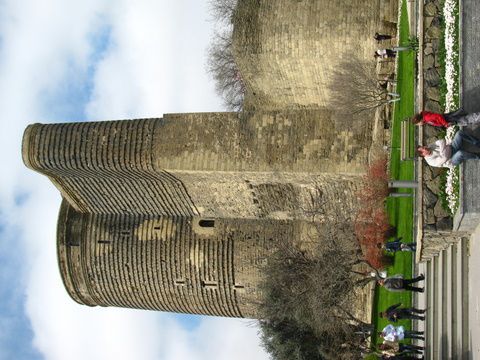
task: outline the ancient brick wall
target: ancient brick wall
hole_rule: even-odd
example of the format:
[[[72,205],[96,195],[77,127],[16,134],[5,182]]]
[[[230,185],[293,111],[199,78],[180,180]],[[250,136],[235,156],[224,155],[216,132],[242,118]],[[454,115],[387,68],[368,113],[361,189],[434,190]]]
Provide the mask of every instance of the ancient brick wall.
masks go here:
[[[352,126],[348,118],[339,119],[332,112],[325,109],[308,110],[258,111],[251,113],[243,113],[241,119],[237,113],[166,114],[156,128],[155,137],[155,156],[157,168],[172,171],[178,170],[231,171],[265,171],[327,173],[345,173],[354,174],[364,173],[368,160],[368,154],[371,144],[371,129],[367,126]]]
[[[332,72],[339,60],[354,53],[363,58],[371,60],[376,46],[372,35],[383,26],[380,8],[389,7],[390,1],[345,0],[329,1],[318,1],[306,0],[302,1],[284,0],[266,1],[246,0],[239,2],[235,17],[234,42],[235,57],[242,75],[250,91],[248,99],[260,108],[279,108],[299,106],[313,107],[328,105],[330,95],[327,88]]]
[[[259,290],[263,267],[279,244],[295,242],[305,245],[312,242],[311,220],[327,223],[352,219],[357,207],[356,194],[361,178],[359,174],[326,173],[314,167],[319,158],[295,166],[296,158],[282,152],[287,151],[290,140],[271,150],[280,151],[275,159],[270,159],[267,148],[260,149],[260,138],[271,144],[284,138],[274,133],[289,125],[267,114],[240,119],[232,114],[205,114],[177,114],[163,119],[46,125],[34,124],[27,129],[24,137],[23,152],[25,164],[50,177],[65,197],[58,222],[58,242],[59,260],[64,283],[73,299],[88,305],[117,306],[201,314],[241,317],[256,317],[262,296]],[[201,155],[202,150],[225,160],[227,167],[218,161],[210,163],[199,159],[171,162],[176,169],[168,171],[160,167],[176,154],[192,147]],[[299,135],[293,143],[299,152],[312,135],[321,138],[326,134],[316,131],[316,124],[307,122],[302,131],[296,126],[287,136]],[[242,163],[251,171],[239,171],[233,160],[242,159],[235,151],[241,136],[256,140],[244,145],[252,154],[252,164]],[[187,134],[176,141],[169,135],[183,133]],[[224,129],[216,118],[228,120]],[[278,171],[282,163],[289,171]],[[199,164],[206,164],[207,172]],[[172,150],[165,143],[171,144]]]
[[[101,213],[187,215],[193,215],[198,213],[181,183],[165,171],[155,171],[152,157],[152,137],[156,119],[147,119],[138,121],[92,122],[42,125],[38,124],[29,126],[25,133],[23,144],[23,159],[28,166],[47,175],[76,209],[83,212]]]
[[[278,246],[278,242],[291,242],[298,228],[292,220],[246,219],[215,220],[202,230],[197,219],[142,216],[83,214],[76,211],[64,200],[59,219],[58,246],[62,277],[69,293],[77,302],[88,305],[113,306],[231,317],[254,317],[258,315],[258,305],[261,299],[259,284],[262,278],[262,267],[266,264],[268,257]]]

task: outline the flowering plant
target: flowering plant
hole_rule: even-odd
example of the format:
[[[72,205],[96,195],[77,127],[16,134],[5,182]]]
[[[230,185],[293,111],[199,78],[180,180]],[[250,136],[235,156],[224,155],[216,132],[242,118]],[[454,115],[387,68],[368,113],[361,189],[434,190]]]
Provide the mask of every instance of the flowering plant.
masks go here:
[[[443,11],[445,22],[444,44],[445,48],[445,72],[444,79],[446,85],[445,104],[445,112],[449,112],[458,107],[459,101],[459,86],[458,73],[459,65],[458,42],[458,0],[445,0]],[[456,167],[448,170],[446,176],[444,193],[446,197],[445,201],[449,211],[453,215],[457,210],[459,202],[459,169]],[[456,126],[447,128],[445,139],[450,142],[453,138],[457,130]]]

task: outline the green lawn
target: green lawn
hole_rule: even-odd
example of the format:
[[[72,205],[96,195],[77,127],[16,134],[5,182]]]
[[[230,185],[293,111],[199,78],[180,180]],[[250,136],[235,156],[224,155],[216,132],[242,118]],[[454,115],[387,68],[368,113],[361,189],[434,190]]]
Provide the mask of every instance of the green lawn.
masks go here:
[[[400,161],[400,121],[413,115],[414,107],[414,83],[416,60],[416,52],[410,51],[408,52],[400,52],[398,57],[397,80],[397,91],[401,97],[401,101],[395,104],[392,127],[391,146],[390,179],[414,180],[414,170],[413,161]],[[413,198],[388,198],[387,203],[387,210],[391,224],[397,228],[397,236],[403,237],[403,242],[411,242],[413,234]],[[410,306],[412,301],[410,292],[393,293],[377,287],[375,294],[373,321],[378,331],[388,324],[386,320],[378,317],[378,312],[385,310],[388,306],[400,302],[406,306]],[[396,253],[393,265],[387,268],[388,275],[404,274],[407,279],[412,276],[413,253]],[[409,37],[409,31],[406,2],[403,0],[399,39],[401,44],[405,44]],[[402,321],[398,323],[410,329],[411,325],[409,321]],[[410,125],[410,137],[414,137],[414,127]],[[408,192],[412,190],[404,190]]]

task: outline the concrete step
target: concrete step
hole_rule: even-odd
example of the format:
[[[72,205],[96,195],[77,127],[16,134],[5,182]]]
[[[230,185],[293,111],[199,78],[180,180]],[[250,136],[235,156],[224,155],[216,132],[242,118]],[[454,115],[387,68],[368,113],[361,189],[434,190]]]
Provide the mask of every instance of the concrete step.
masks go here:
[[[434,277],[433,270],[434,266],[433,264],[434,260],[427,261],[426,267],[427,271],[426,272],[426,298],[425,307],[422,307],[427,309],[426,315],[426,319],[424,323],[425,329],[426,342],[425,359],[432,359],[433,357],[431,344],[433,344],[433,338],[434,334],[433,330],[434,326],[434,318],[433,314],[434,304]]]
[[[443,359],[442,346],[442,337],[443,331],[442,327],[443,321],[443,311],[442,313],[443,305],[443,260],[443,251],[438,256],[433,259],[433,276],[434,280],[433,301],[433,309],[430,316],[433,314],[433,332],[432,355],[431,359]]]
[[[454,358],[458,359],[462,359],[462,328],[463,310],[461,305],[462,301],[462,273],[461,269],[462,263],[462,255],[461,244],[456,244],[452,246],[452,272],[453,282],[452,307],[453,311],[452,326],[452,353]]]
[[[451,274],[452,268],[452,255],[451,246],[446,250],[442,251],[443,260],[442,269],[442,278],[443,282],[442,287],[442,357],[450,359],[452,355],[452,278]]]
[[[442,251],[430,260],[416,266],[417,273],[425,273],[426,278],[424,294],[419,293],[414,295],[414,306],[418,308],[427,308],[426,322],[416,321],[412,324],[414,329],[425,331],[425,359],[468,359],[468,352],[470,339],[469,332],[468,293],[468,240],[463,240]],[[417,340],[419,345],[423,343]]]
[[[468,301],[469,297],[469,274],[468,267],[469,245],[469,240],[470,239],[466,238],[461,241],[461,256],[462,264],[461,262],[462,284],[462,299],[461,303],[462,311],[462,331],[461,335],[462,343],[462,359],[468,360],[469,356],[468,355],[470,347],[470,340],[469,317],[469,305]]]

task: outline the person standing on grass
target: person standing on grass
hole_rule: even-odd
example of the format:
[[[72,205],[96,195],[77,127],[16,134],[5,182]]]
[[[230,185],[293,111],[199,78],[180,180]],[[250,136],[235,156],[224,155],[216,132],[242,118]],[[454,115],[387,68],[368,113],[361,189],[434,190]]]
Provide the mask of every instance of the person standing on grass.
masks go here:
[[[380,58],[384,59],[389,58],[395,58],[397,53],[403,51],[407,51],[412,50],[412,48],[407,46],[398,46],[390,49],[377,49],[374,54],[375,59],[376,58]]]
[[[413,339],[424,340],[424,332],[420,331],[405,330],[404,326],[398,326],[396,327],[390,324],[385,326],[383,330],[379,333],[379,337],[383,338],[383,339],[388,341],[397,342],[408,338]]]
[[[393,37],[392,35],[386,34],[381,34],[377,32],[374,35],[374,39],[378,42],[379,42],[392,39]]]
[[[393,241],[383,244],[382,248],[390,252],[395,252],[399,251],[412,252],[416,251],[416,242],[408,243],[401,243],[402,237],[398,237],[400,238],[397,238]]]
[[[384,312],[380,312],[379,315],[380,317],[385,318],[392,322],[396,322],[403,319],[411,319],[424,321],[426,317],[418,314],[425,314],[426,310],[424,308],[423,310],[412,308],[414,307],[408,308],[401,308],[402,303],[398,303],[387,308]]]
[[[463,150],[462,148],[464,141],[472,144],[480,148],[480,140],[466,133],[462,130],[459,130],[449,145],[445,139],[436,140],[434,143],[427,146],[420,146],[416,149],[419,156],[424,158],[429,165],[435,167],[453,167],[458,165],[465,160],[472,159],[480,159],[480,155]]]
[[[416,292],[424,292],[424,288],[421,288],[410,285],[425,279],[423,274],[415,278],[411,279],[404,279],[404,275],[398,274],[393,276],[382,279],[377,280],[377,283],[381,286],[383,286],[386,290],[394,292],[398,292],[406,290]]]
[[[429,125],[437,127],[442,127],[446,128],[454,125],[465,126],[471,125],[480,124],[480,112],[467,114],[462,108],[453,112],[447,113],[442,114],[433,112],[423,111],[419,113],[412,117],[412,123],[416,125]]]

